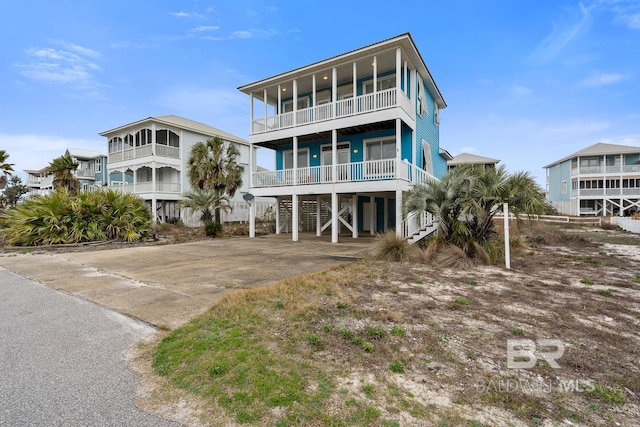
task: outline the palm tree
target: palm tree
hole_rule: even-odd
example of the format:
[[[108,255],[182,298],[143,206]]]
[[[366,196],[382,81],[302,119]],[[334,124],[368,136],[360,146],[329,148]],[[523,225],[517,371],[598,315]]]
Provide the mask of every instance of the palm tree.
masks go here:
[[[487,169],[474,165],[464,165],[456,168],[446,174],[441,181],[431,181],[422,186],[417,186],[409,192],[404,205],[404,213],[430,212],[439,219],[438,233],[436,237],[439,241],[453,244],[461,248],[470,257],[480,256],[487,259],[487,255],[495,254],[496,250],[490,243],[490,238],[495,232],[494,216],[501,211],[505,202],[509,204],[510,211],[514,213],[539,214],[545,209],[545,200],[539,188],[528,172],[519,172],[509,175],[504,166],[494,169]]]
[[[242,176],[245,168],[237,162],[240,152],[235,145],[225,143],[220,137],[215,137],[203,142],[199,142],[193,146],[188,162],[188,177],[192,187],[202,190],[212,190],[220,199],[224,196],[233,197],[242,184]],[[216,222],[220,224],[220,208],[214,208]]]
[[[195,212],[200,211],[201,215],[200,219],[204,224],[205,226],[213,222],[213,216],[212,211],[214,212],[222,210],[231,211],[232,207],[230,206],[228,197],[218,195],[214,190],[208,190],[194,189],[184,195],[184,199],[180,201],[181,206],[190,208]]]
[[[80,182],[73,173],[79,166],[79,164],[73,160],[69,154],[67,154],[56,158],[51,162],[47,168],[47,173],[54,175],[53,180],[53,188],[64,188],[68,190],[71,195],[76,196],[80,188]]]
[[[0,189],[4,189],[8,182],[9,178],[14,170],[12,164],[7,163],[8,157],[9,159],[9,154],[4,150],[0,150]]]

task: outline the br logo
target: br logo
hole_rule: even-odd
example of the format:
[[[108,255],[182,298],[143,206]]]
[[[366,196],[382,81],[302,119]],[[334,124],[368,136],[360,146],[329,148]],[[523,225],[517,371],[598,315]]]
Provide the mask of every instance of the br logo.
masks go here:
[[[536,364],[538,359],[541,358],[547,362],[549,366],[555,369],[559,369],[560,365],[556,361],[562,357],[565,351],[565,346],[562,341],[555,339],[540,339],[535,341],[526,339],[511,339],[507,341],[507,367],[511,369],[532,369]]]

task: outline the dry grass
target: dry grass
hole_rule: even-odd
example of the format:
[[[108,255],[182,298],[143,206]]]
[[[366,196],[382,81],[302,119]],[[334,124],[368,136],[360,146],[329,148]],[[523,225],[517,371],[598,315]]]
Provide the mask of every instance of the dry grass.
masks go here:
[[[230,422],[258,425],[479,425],[571,425],[589,426],[634,425],[639,424],[640,369],[636,366],[640,356],[640,299],[637,282],[640,272],[635,256],[640,257],[638,246],[600,246],[600,239],[625,242],[630,237],[609,231],[597,233],[589,229],[537,225],[521,234],[522,246],[513,252],[511,272],[492,266],[436,267],[428,263],[401,263],[366,260],[258,289],[230,295],[205,315],[170,335],[155,354],[155,368],[169,384],[194,395],[217,418],[204,416],[204,424],[219,425],[221,412]],[[509,369],[506,364],[506,341],[513,338],[535,340],[553,337],[568,345],[557,370],[542,362],[529,370]],[[426,246],[421,257],[432,260],[449,250],[456,263],[462,258],[454,249],[438,250]],[[271,378],[272,383],[262,386],[261,378]],[[599,290],[611,290],[611,296],[600,295]],[[217,371],[214,361],[227,363]],[[592,285],[579,282],[588,278]]]

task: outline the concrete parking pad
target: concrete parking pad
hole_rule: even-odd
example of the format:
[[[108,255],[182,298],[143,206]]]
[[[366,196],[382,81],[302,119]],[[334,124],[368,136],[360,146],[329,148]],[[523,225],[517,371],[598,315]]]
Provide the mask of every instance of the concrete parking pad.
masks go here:
[[[369,253],[373,244],[370,237],[356,239],[341,237],[341,243],[333,244],[325,237],[302,234],[299,242],[292,242],[289,235],[273,235],[256,238],[215,239],[182,244],[147,246],[119,249],[64,253],[11,255],[0,257],[0,266],[21,275],[163,328],[173,329],[185,323],[191,318],[205,311],[226,293],[268,284],[297,275],[318,271],[340,263],[353,261]]]

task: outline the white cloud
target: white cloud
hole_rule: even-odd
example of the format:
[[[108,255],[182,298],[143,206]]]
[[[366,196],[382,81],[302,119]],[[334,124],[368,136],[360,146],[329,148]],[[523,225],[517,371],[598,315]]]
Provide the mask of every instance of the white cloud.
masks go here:
[[[189,19],[203,20],[207,18],[203,15],[196,13],[189,13],[181,11],[177,12],[169,12],[169,15],[171,15],[178,18],[191,18]]]
[[[33,47],[25,50],[26,60],[15,64],[21,75],[35,82],[46,84],[65,84],[72,85],[77,89],[87,93],[96,92],[98,88],[103,86],[96,82],[96,73],[103,69],[93,60],[103,57],[99,52],[79,45],[58,40],[53,40],[50,42],[62,48],[42,47]]]
[[[622,74],[616,73],[595,73],[590,77],[582,80],[580,83],[585,86],[592,87],[596,87],[608,85],[616,83],[625,79],[629,77]]]
[[[227,35],[219,36],[206,36],[200,37],[205,40],[220,41],[238,39],[266,38],[282,34],[282,33],[274,29],[270,28],[271,29],[257,29],[239,30],[231,32]]]
[[[553,30],[537,47],[528,59],[534,62],[543,63],[549,62],[555,58],[560,52],[583,32],[588,26],[590,22],[590,12],[593,6],[586,7],[581,3],[579,3],[579,11],[574,11],[574,14],[580,16],[576,22],[575,17],[572,22],[566,22],[558,24],[553,21]]]
[[[98,139],[90,139],[68,138],[51,135],[46,135],[26,134],[18,135],[4,134],[0,133],[0,138],[3,142],[3,148],[10,155],[9,162],[15,164],[14,169],[21,177],[23,169],[39,169],[47,166],[50,161],[63,154],[67,148],[80,148],[89,150],[102,151],[106,151],[106,145],[105,141]]]
[[[208,26],[200,25],[193,29],[192,32],[204,32],[220,30],[218,29],[221,27],[217,26]]]
[[[456,153],[453,155],[457,155],[462,153],[466,153],[470,154],[478,151],[477,150],[477,149],[473,147],[469,146],[466,146],[456,150],[451,154]]]
[[[521,85],[516,85],[511,88],[511,92],[516,95],[523,96],[530,94],[534,92],[529,88]]]

